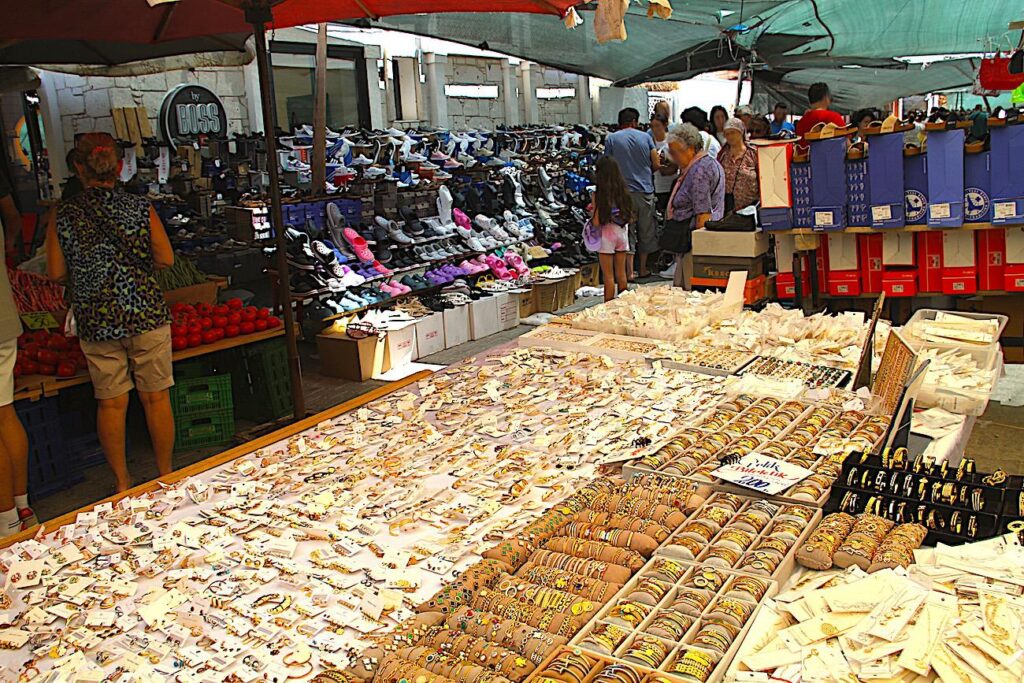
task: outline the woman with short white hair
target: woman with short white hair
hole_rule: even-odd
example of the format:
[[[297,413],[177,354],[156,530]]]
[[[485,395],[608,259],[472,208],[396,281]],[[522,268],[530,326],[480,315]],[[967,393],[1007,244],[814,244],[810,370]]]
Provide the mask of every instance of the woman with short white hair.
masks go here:
[[[692,230],[702,228],[709,220],[720,220],[724,214],[725,186],[724,171],[716,159],[705,152],[703,139],[698,129],[689,123],[671,126],[667,136],[669,153],[675,163],[681,170],[669,199],[665,225],[660,245],[663,250],[675,255],[674,285],[690,289],[692,275]]]

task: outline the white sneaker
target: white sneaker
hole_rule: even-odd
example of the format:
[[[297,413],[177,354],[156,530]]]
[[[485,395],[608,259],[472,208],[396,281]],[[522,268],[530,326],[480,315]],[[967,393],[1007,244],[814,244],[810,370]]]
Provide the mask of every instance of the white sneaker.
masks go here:
[[[368,158],[364,155],[360,154],[360,155],[352,160],[351,164],[354,166],[369,166],[373,164],[373,160]]]
[[[674,280],[676,265],[674,261],[670,266],[670,267],[663,271],[657,274],[660,278],[670,280]]]

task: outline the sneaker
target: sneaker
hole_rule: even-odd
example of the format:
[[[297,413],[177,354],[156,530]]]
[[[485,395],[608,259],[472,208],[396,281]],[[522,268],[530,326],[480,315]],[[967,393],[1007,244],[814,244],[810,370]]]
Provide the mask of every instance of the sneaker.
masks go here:
[[[667,269],[658,273],[658,276],[663,279],[670,280],[674,280],[676,265],[674,261]]]
[[[39,525],[39,521],[33,510],[30,508],[22,508],[18,509],[18,514],[21,521],[21,530],[23,531]]]

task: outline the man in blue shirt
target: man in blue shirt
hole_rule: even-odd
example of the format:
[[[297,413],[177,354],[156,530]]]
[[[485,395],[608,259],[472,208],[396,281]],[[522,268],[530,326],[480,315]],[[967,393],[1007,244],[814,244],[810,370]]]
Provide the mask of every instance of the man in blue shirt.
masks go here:
[[[658,249],[658,236],[655,221],[655,202],[653,176],[660,168],[660,158],[651,136],[638,130],[639,112],[634,108],[625,108],[618,113],[618,130],[607,137],[605,143],[605,154],[614,158],[618,164],[633,202],[634,221],[629,226],[629,243],[630,253],[636,252],[639,256],[638,263],[639,277],[646,277],[650,275],[647,264],[649,255]],[[627,278],[633,280],[632,258],[627,261]]]
[[[773,112],[773,117],[770,123],[770,135],[775,136],[785,131],[795,135],[795,129],[792,123],[786,120],[788,112],[788,106],[784,103],[780,102],[775,105]]]

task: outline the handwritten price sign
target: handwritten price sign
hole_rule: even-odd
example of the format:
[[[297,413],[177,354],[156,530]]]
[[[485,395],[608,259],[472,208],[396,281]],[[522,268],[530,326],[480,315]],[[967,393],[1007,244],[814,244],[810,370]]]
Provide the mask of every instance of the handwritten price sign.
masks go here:
[[[812,470],[757,453],[749,453],[736,461],[724,465],[713,472],[714,477],[769,495],[774,495],[782,492],[812,474]]]

